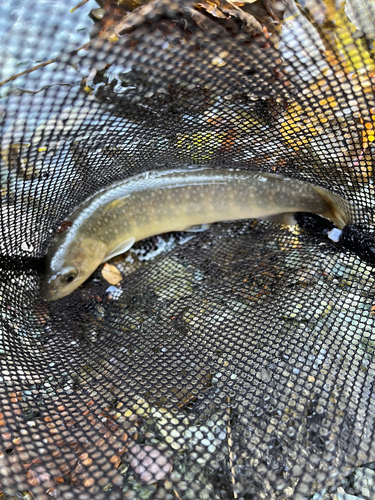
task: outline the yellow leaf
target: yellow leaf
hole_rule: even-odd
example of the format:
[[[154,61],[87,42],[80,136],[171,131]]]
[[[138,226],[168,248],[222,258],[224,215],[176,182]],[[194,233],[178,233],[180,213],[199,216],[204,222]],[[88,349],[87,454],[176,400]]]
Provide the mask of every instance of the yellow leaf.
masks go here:
[[[106,263],[103,267],[101,272],[103,277],[106,281],[112,285],[116,285],[123,280],[121,273],[117,268],[117,267],[113,265],[110,265]]]

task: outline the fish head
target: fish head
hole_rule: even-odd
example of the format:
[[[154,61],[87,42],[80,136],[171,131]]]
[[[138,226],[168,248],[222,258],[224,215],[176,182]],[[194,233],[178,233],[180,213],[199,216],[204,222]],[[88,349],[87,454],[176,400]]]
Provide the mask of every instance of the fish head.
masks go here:
[[[41,287],[41,292],[44,299],[48,301],[55,301],[70,294],[84,282],[93,273],[103,260],[107,252],[107,247],[105,243],[99,240],[91,238],[84,238],[80,240],[75,239],[66,244],[58,241],[62,238],[56,238],[48,252],[47,257],[47,264]]]

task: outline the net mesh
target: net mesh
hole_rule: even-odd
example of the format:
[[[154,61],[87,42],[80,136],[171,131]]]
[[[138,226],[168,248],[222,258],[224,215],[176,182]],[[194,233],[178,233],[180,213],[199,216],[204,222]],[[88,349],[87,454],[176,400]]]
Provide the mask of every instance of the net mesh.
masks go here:
[[[197,165],[273,172],[317,184],[357,204],[363,211],[362,229],[372,243],[374,185],[372,175],[375,108],[373,44],[375,8],[372,1],[348,0],[342,5],[314,0],[298,3],[258,2],[252,3],[224,3],[152,2],[135,9],[131,2],[108,2],[99,9],[92,3],[73,12],[73,26],[65,20],[67,5],[39,2],[34,6],[12,2],[2,22],[1,143],[1,273],[0,499],[51,499],[287,499],[332,498],[342,490],[369,499],[375,497],[374,470],[374,291],[373,268],[354,247],[350,250],[303,225],[289,226],[255,220],[215,224],[201,233],[169,233],[138,242],[130,251],[112,260],[123,280],[112,286],[102,276],[102,265],[79,290],[55,302],[42,301],[39,290],[45,252],[54,234],[76,206],[101,188],[143,171]],[[88,21],[86,6],[96,22]]]

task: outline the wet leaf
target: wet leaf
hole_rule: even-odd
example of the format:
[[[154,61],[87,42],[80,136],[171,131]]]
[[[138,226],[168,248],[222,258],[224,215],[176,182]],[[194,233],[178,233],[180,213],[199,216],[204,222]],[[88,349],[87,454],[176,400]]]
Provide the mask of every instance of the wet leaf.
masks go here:
[[[227,2],[237,6],[242,6],[243,4],[250,3],[254,3],[258,0],[242,0],[238,2],[231,2],[230,0],[226,0],[229,1]]]
[[[243,29],[247,32],[251,34],[260,34],[263,30],[262,24],[256,20],[256,19],[253,15],[249,14],[238,8],[239,9],[223,9],[225,13],[229,14],[233,17],[237,17],[239,19],[244,22]]]
[[[144,20],[145,16],[155,7],[156,3],[154,0],[146,4],[138,7],[128,14],[123,15],[123,17],[118,20],[119,14],[115,15],[111,12],[108,16],[104,16],[101,22],[102,23],[102,27],[98,35],[99,37],[107,40],[113,43],[116,43],[119,35],[133,28]]]
[[[218,9],[218,6],[210,4],[205,3],[201,2],[203,3],[199,3],[196,5],[204,9],[210,14],[215,17],[225,19],[227,18],[222,11]]]
[[[120,282],[122,281],[122,276],[120,272],[115,265],[110,265],[106,263],[103,267],[102,272],[101,272],[103,277],[106,281],[112,285],[116,285]]]
[[[184,5],[180,8],[184,15],[188,14],[195,24],[205,31],[212,28],[213,18],[227,20],[236,18],[244,23],[243,27],[246,32],[252,35],[257,35],[263,32],[266,28],[273,33],[281,20],[282,20],[285,6],[285,0],[243,0],[239,1],[231,0],[207,0],[200,2]],[[122,0],[114,1],[107,0],[103,9],[93,9],[91,16],[101,26],[98,34],[99,38],[105,39],[113,43],[117,42],[119,37],[143,22],[149,12],[158,6],[157,0]],[[250,10],[246,13],[246,7]]]

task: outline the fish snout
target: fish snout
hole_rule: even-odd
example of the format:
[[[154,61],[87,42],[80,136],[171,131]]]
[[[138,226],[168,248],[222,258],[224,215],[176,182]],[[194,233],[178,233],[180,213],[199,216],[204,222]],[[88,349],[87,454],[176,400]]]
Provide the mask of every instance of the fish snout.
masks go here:
[[[56,280],[46,280],[42,282],[41,287],[41,296],[42,296],[44,300],[49,301],[57,300],[59,298],[58,295],[58,287],[56,281]]]

